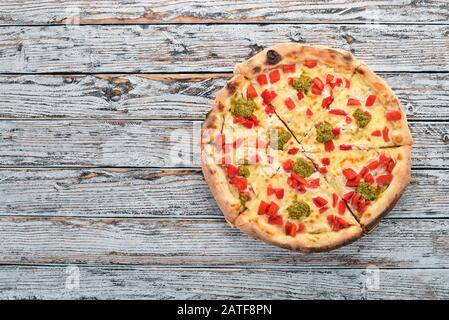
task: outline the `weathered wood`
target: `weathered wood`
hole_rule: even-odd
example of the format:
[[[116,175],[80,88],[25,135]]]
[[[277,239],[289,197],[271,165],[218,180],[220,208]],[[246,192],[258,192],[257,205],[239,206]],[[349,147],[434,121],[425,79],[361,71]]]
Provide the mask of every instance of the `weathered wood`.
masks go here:
[[[137,25],[115,26],[93,25],[79,27],[74,26],[22,27],[4,27],[0,29],[0,73],[65,72],[187,72],[203,71],[220,72],[231,71],[235,63],[243,61],[263,47],[282,42],[303,42],[313,44],[324,44],[353,51],[357,57],[365,61],[378,71],[449,71],[449,26],[445,25],[344,25],[259,25],[251,24],[229,25]]]
[[[282,249],[251,239],[236,229],[231,228],[225,221],[199,220],[117,219],[105,219],[2,217],[0,221],[1,246],[0,251],[0,264],[40,264],[65,263],[158,265],[258,267],[291,269],[302,267],[363,267],[372,263],[380,267],[403,268],[435,268],[448,266],[449,252],[449,221],[445,219],[391,219],[383,220],[380,227],[371,234],[350,245],[328,253],[304,255]]]
[[[212,197],[199,169],[167,169],[99,169],[0,169],[0,215],[21,215],[65,217],[75,216],[80,217],[97,217],[101,218],[136,217],[195,219],[202,218],[223,220],[222,215]],[[448,206],[449,208],[449,170],[412,170],[412,183],[406,190],[401,199],[387,218],[449,218]]]
[[[151,74],[129,75],[124,74],[110,75],[40,75],[0,76],[0,118],[71,118],[136,119],[175,118],[204,119],[206,113],[210,110],[212,102],[218,90],[224,86],[226,81],[232,74],[179,74],[163,75]],[[449,74],[429,73],[389,73],[381,75],[398,95],[403,103],[410,120],[449,119]]]
[[[94,166],[177,167],[199,167],[199,141],[201,121],[129,120],[44,120],[13,120],[15,121],[0,121],[0,166]],[[449,127],[447,122],[409,122],[414,139],[413,166],[420,167],[448,168],[449,150]]]
[[[66,0],[62,3],[55,0],[28,0],[2,4],[0,11],[0,23],[8,25],[27,24],[93,23],[105,24],[116,23],[149,23],[172,22],[184,23],[233,22],[237,21],[262,23],[267,22],[317,23],[328,22],[352,22],[377,23],[392,22],[409,23],[447,23],[449,15],[448,7],[444,1],[433,0],[421,2],[407,0],[395,1],[380,1],[372,2],[364,0],[339,1],[335,0],[317,1],[311,0],[292,2],[254,0],[250,1],[216,1],[212,2],[184,1],[168,1],[164,0],[150,1],[139,0],[127,1],[126,5],[116,0],[99,1],[95,0],[88,3],[80,0]]]
[[[71,266],[56,266],[52,267],[38,266],[0,266],[0,299],[67,299],[71,298],[94,299],[230,299],[354,299],[444,299],[449,297],[447,286],[449,279],[449,269],[428,270],[410,269],[406,270],[344,269],[310,269],[294,270],[240,269],[148,268],[142,267],[78,266],[78,270]],[[74,286],[76,275],[79,274],[79,287]],[[375,281],[377,274],[379,282]]]

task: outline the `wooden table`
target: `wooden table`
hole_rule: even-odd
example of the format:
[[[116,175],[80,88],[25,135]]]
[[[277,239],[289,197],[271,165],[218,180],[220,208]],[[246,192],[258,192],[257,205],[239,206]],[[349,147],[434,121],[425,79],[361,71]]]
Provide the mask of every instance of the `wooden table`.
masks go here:
[[[5,0],[0,8],[0,298],[295,298],[449,298],[449,4],[444,0],[365,1],[353,0],[304,1],[297,3],[286,1],[183,1],[108,1]],[[392,212],[373,233],[351,245],[328,253],[301,255],[254,241],[226,224],[202,177],[194,143],[200,126],[215,94],[230,76],[233,66],[264,47],[286,41],[323,44],[352,51],[381,74],[397,93],[405,106],[414,140],[412,183]],[[172,163],[170,155],[177,146],[186,151],[182,162]],[[378,274],[379,286],[373,285],[372,277]]]

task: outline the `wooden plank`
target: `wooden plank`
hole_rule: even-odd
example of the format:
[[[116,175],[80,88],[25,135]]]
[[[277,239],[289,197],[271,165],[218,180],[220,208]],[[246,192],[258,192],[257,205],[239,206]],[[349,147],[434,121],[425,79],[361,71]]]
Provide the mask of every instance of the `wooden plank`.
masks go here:
[[[222,215],[212,197],[199,169],[108,169],[0,169],[0,215],[19,215],[72,217],[70,216],[106,218],[134,217],[194,219],[202,218],[223,220]],[[449,170],[413,170],[411,184],[388,217],[395,218],[448,218]]]
[[[62,3],[55,0],[26,0],[8,2],[2,5],[0,23],[8,25],[27,24],[90,23],[159,23],[163,22],[184,23],[237,22],[290,22],[294,23],[351,22],[378,23],[391,22],[410,23],[447,23],[449,15],[448,8],[443,1],[432,0],[423,2],[409,1],[380,1],[372,2],[364,0],[338,1],[339,0],[288,2],[277,1],[267,2],[262,0],[242,1],[214,1],[213,3],[192,1],[170,1],[158,0],[149,2],[142,0],[127,1],[125,5],[115,0],[96,0],[87,2],[80,0],[66,0]]]
[[[0,299],[117,299],[268,299],[438,299],[449,298],[447,284],[449,280],[449,269],[430,270],[409,269],[401,270],[350,269],[296,270],[199,269],[90,266],[61,266],[48,267],[42,266],[0,266]],[[79,273],[79,286],[74,281]]]
[[[109,25],[26,27],[4,27],[0,29],[0,73],[77,72],[97,73],[106,72],[132,72],[136,73],[155,72],[220,72],[231,71],[235,63],[243,61],[262,48],[282,42],[303,42],[313,44],[323,44],[353,51],[357,57],[365,61],[378,71],[449,71],[449,26],[445,25],[320,25],[292,25],[288,24],[272,25],[241,24],[237,25],[220,24],[208,25],[173,25],[135,25],[119,26]]]
[[[38,75],[0,76],[0,118],[36,118],[133,119],[178,118],[203,119],[210,108],[217,92],[231,75],[227,74],[176,74],[162,75],[153,74],[79,75]],[[403,103],[410,120],[449,120],[449,94],[449,74],[431,73],[389,73],[381,75],[397,94]]]
[[[0,121],[0,166],[116,166],[125,167],[129,166],[138,167],[199,167],[199,151],[198,142],[200,134],[201,121],[132,120],[13,120],[15,121]],[[410,122],[410,127],[414,138],[413,163],[415,167],[447,168],[449,156],[449,127],[447,122]]]
[[[431,268],[446,267],[449,256],[449,221],[445,219],[387,219],[371,234],[347,246],[328,253],[303,255],[263,243],[249,238],[223,221],[193,219],[187,220],[131,219],[100,219],[21,217],[1,217],[0,222],[0,264],[42,264],[65,263],[157,265],[207,266],[236,266],[278,268],[290,269],[304,267],[363,267],[373,263],[379,267],[400,268]]]

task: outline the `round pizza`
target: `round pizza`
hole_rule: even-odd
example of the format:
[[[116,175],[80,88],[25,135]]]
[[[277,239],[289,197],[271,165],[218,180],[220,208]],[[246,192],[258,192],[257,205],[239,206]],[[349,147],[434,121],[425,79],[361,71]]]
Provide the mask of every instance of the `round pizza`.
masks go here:
[[[201,159],[204,176],[226,220],[250,236],[281,247],[304,252],[327,251],[349,243],[370,232],[394,205],[410,181],[412,139],[401,103],[386,83],[381,79],[364,63],[348,52],[321,46],[284,43],[262,51],[243,63],[236,65],[233,76],[219,92],[214,103],[203,124],[201,142]]]

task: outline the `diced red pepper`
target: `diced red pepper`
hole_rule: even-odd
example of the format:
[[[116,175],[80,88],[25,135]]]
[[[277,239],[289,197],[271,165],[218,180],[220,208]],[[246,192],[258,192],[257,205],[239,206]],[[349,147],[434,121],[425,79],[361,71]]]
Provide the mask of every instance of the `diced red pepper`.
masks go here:
[[[316,188],[320,186],[320,178],[316,178],[311,180],[307,183],[307,187],[312,188]]]
[[[238,116],[234,116],[233,119],[233,123],[237,124],[244,123],[246,119],[244,117],[240,116],[236,115]]]
[[[351,82],[351,81],[346,79],[345,88],[350,88]]]
[[[262,86],[267,84],[268,83],[267,76],[265,74],[261,74],[257,76],[256,79],[259,84],[262,85]]]
[[[277,96],[276,92],[266,89],[261,93],[261,95],[263,100],[265,104],[270,104],[271,100],[272,102],[276,97]]]
[[[272,200],[272,203],[271,201],[267,210],[267,214],[271,216],[277,215],[279,208],[279,206],[275,203]]]
[[[282,199],[284,196],[284,189],[282,188],[276,188],[278,189],[274,189],[274,192],[277,199]]]
[[[316,207],[320,208],[326,205],[328,202],[327,200],[319,196],[312,198],[312,200]]]
[[[351,168],[347,168],[342,170],[343,175],[349,180],[352,180],[356,178],[358,174]]]
[[[346,212],[346,202],[344,200],[340,200],[338,204],[338,212],[341,216],[342,215]]]
[[[260,215],[266,214],[268,211],[269,204],[266,202],[262,200],[261,201],[259,205],[258,212],[259,216]]]
[[[270,215],[268,218],[268,223],[274,225],[282,225],[283,220],[282,216],[278,215]]]
[[[305,224],[303,223],[299,223],[298,226],[297,232],[301,232],[305,230]]]
[[[393,170],[395,166],[395,162],[394,161],[390,161],[387,166],[387,171],[391,173]]]
[[[282,64],[282,69],[284,73],[294,73],[296,68],[296,65],[294,64],[284,64],[283,66]]]
[[[287,179],[287,183],[291,188],[295,189],[297,188],[299,184],[296,180],[291,177],[288,177]]]
[[[379,159],[380,165],[384,165],[388,164],[388,163],[391,159],[391,158],[387,156],[383,153],[381,153],[379,157]]]
[[[299,151],[299,149],[297,148],[292,148],[288,150],[288,154],[293,155],[297,154]]]
[[[325,167],[320,167],[318,171],[322,174],[324,174],[328,173],[328,169]]]
[[[319,213],[321,214],[327,211],[329,208],[328,206],[324,206],[320,208],[319,209]]]
[[[289,172],[293,169],[294,163],[294,161],[290,159],[285,160],[282,164],[282,166],[285,171]]]
[[[321,162],[322,164],[327,166],[330,165],[330,158],[326,157],[325,157],[321,159]]]
[[[357,210],[359,213],[363,213],[366,209],[367,203],[364,199],[361,199],[358,203]]]
[[[341,78],[336,78],[335,83],[336,86],[340,87],[342,85],[343,81]]]
[[[274,189],[273,189],[271,184],[270,183],[267,187],[267,195],[270,196],[273,194],[274,194]]]
[[[361,102],[357,99],[353,98],[349,98],[347,102],[347,105],[350,106],[361,106]]]
[[[293,100],[290,97],[288,98],[284,101],[284,103],[287,108],[287,109],[292,110],[295,108],[295,104]]]
[[[239,169],[240,168],[231,164],[228,164],[226,167],[227,173],[230,178],[234,177],[234,176],[238,175]]]
[[[307,180],[300,176],[294,172],[291,172],[291,177],[295,180],[300,184],[302,185],[306,185],[308,184]]]
[[[324,88],[324,84],[320,78],[318,77],[316,77],[312,79],[312,82],[315,87],[316,85],[316,88],[322,91]]]
[[[313,113],[311,109],[309,107],[306,111],[306,116],[310,117],[313,116]]]
[[[382,132],[380,130],[376,130],[372,132],[371,135],[374,136],[378,137],[382,136]]]
[[[366,100],[365,105],[367,107],[369,107],[373,106],[376,100],[376,95],[369,95]]]
[[[322,107],[326,109],[328,109],[331,103],[333,102],[334,98],[331,96],[329,96],[325,98],[322,101]]]
[[[335,193],[333,193],[332,196],[332,206],[334,209],[337,205],[338,201],[338,195]]]
[[[377,160],[374,160],[369,163],[368,164],[366,167],[370,170],[375,170],[380,164],[381,163]]]
[[[346,151],[347,150],[352,150],[352,145],[341,144],[340,147],[339,145],[340,150]]]
[[[245,119],[242,124],[247,128],[249,128],[249,129],[254,127],[254,125],[255,125],[253,121],[249,119]]]
[[[388,127],[384,127],[383,131],[382,132],[383,138],[385,142],[389,142],[390,140],[389,135],[389,131]]]
[[[303,92],[299,91],[297,94],[298,101],[299,100],[301,100],[305,97]]]
[[[360,194],[356,193],[355,193],[353,197],[352,196],[351,204],[353,207],[357,207],[357,205],[361,197]]]
[[[400,111],[390,111],[385,113],[386,119],[389,121],[396,121],[400,120],[402,116]]]
[[[368,173],[364,175],[364,178],[365,182],[372,183],[374,182],[374,178],[372,174],[370,173]]]
[[[335,76],[331,74],[327,74],[326,79],[326,83],[329,84],[333,81],[334,77]]]
[[[390,174],[386,174],[388,175],[382,175],[377,177],[376,179],[376,183],[379,184],[385,184],[389,185],[391,182],[393,178],[394,177]]]
[[[269,104],[265,107],[265,112],[270,116],[274,114],[275,113],[275,109],[273,105]]]
[[[359,184],[362,177],[360,175],[356,175],[358,176],[352,180],[348,180],[345,185],[348,187],[357,187]]]
[[[279,70],[274,70],[269,73],[270,83],[275,83],[280,80],[280,74]]]
[[[352,192],[349,192],[343,195],[343,199],[347,201],[349,201],[353,196],[355,192],[354,191],[350,191]]]
[[[330,114],[335,115],[347,116],[348,113],[344,110],[340,109],[331,109],[327,112]]]
[[[352,121],[351,117],[347,116],[346,115],[345,122],[348,124],[352,123]]]
[[[336,127],[332,129],[332,133],[334,137],[338,137],[340,135],[341,131],[342,130],[338,127]]]
[[[311,92],[315,95],[321,95],[322,93],[322,89],[319,89],[317,86],[313,85],[311,89]]]
[[[325,151],[328,152],[333,151],[335,148],[334,144],[332,140],[330,140],[324,143],[324,145]]]
[[[366,166],[362,168],[359,173],[360,176],[364,176],[367,172],[368,174],[369,168],[367,168]]]
[[[245,177],[235,176],[230,179],[230,183],[236,187],[239,191],[244,191],[247,187],[247,180]]]
[[[249,99],[253,99],[257,97],[258,95],[253,85],[251,83],[247,88],[247,98]]]
[[[317,60],[308,59],[304,61],[304,65],[309,68],[312,68],[316,66],[317,64]]]
[[[285,233],[290,236],[295,237],[297,232],[297,224],[293,223],[289,221],[287,221],[285,225]]]

